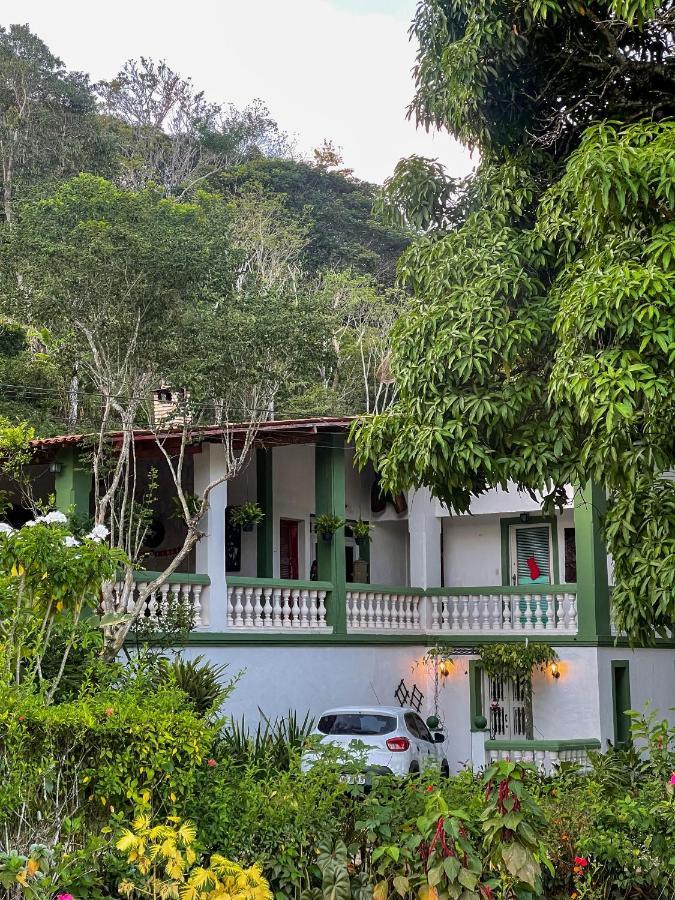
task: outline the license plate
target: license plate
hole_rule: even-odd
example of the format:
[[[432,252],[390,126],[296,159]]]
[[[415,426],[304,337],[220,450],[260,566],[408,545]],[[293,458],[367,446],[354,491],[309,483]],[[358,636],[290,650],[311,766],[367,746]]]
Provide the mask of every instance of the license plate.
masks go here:
[[[347,784],[364,785],[366,784],[366,776],[363,774],[342,774],[340,777],[340,781]]]

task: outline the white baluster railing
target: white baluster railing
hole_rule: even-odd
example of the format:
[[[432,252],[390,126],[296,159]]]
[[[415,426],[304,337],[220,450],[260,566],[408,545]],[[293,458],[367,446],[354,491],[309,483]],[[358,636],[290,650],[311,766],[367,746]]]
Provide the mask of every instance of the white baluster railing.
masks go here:
[[[419,633],[423,631],[420,605],[424,598],[424,591],[415,591],[411,588],[389,588],[382,586],[348,585],[346,594],[347,614],[347,631],[353,632],[383,633],[387,632],[412,633]]]
[[[326,621],[326,598],[331,586],[324,582],[306,583],[268,579],[249,579],[239,577],[228,579],[226,617],[227,630],[259,633],[267,631],[319,633],[332,631]]]
[[[209,624],[208,598],[209,594],[208,579],[201,576],[179,573],[172,576],[144,599],[138,618],[161,631],[162,623],[172,610],[191,613],[194,628],[206,628]],[[147,572],[134,573],[131,591],[125,596],[125,584],[121,580],[113,585],[113,595],[118,612],[134,613],[146,586],[155,579],[159,573]]]
[[[452,593],[442,590],[432,594],[430,632],[455,634],[507,632],[520,632],[525,634],[577,634],[577,602],[575,586],[563,585],[540,585],[527,590],[521,588],[506,591],[493,588],[470,588],[452,589]]]
[[[601,745],[598,739],[578,739],[576,740],[546,741],[535,740],[531,741],[488,740],[485,745],[486,761],[487,765],[497,761],[505,760],[532,764],[545,774],[550,774],[564,762],[572,762],[584,769],[589,769],[589,751],[598,751]]]

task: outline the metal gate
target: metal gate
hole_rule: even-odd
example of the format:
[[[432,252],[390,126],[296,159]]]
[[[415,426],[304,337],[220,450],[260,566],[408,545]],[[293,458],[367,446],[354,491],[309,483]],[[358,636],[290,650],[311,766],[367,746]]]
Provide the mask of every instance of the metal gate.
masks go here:
[[[525,693],[521,679],[503,676],[486,676],[486,695],[488,699],[490,739],[526,739]]]

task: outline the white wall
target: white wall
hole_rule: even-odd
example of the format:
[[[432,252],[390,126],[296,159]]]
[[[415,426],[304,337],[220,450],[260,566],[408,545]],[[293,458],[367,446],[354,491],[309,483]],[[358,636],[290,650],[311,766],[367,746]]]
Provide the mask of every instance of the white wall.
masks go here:
[[[522,512],[540,512],[543,496],[536,492],[536,500],[532,499],[528,493],[518,491],[514,483],[509,482],[509,486],[507,491],[497,488],[491,489],[472,501],[470,515],[477,515],[503,513],[518,514]],[[435,501],[438,516],[449,516],[451,512],[439,501]],[[571,486],[567,486],[567,507],[572,508],[574,494]]]
[[[631,706],[635,711],[642,711],[647,703],[651,703],[652,708],[658,710],[660,717],[668,719],[671,724],[675,724],[675,650],[659,649],[642,649],[614,648],[598,648],[600,726],[603,749],[607,740],[615,741],[613,718],[612,677],[611,660],[625,660],[629,662],[629,671]]]
[[[377,524],[372,533],[370,552],[370,583],[398,586],[404,586],[409,584],[409,561],[407,523],[403,521],[382,521]]]
[[[516,511],[512,509],[506,514],[459,516],[446,517],[442,520],[444,585],[454,587],[469,586],[496,586],[502,584],[501,535],[501,518],[513,518]],[[562,514],[557,514],[557,544],[559,564],[559,580],[564,583],[564,528],[574,526],[573,510],[565,509]],[[534,518],[531,524],[537,524]]]

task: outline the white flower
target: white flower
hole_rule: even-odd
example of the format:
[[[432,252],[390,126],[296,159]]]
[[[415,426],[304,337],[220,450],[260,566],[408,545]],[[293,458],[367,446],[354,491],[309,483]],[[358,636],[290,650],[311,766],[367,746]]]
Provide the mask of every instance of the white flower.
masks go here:
[[[15,530],[8,524],[0,521],[0,532],[8,535],[9,536],[13,534]]]
[[[80,542],[75,537],[71,535],[67,535],[64,539],[64,543],[66,547],[75,547],[80,546]]]
[[[65,514],[59,511],[51,511],[37,521],[42,521],[46,524],[64,524],[67,522],[67,518]]]
[[[87,538],[97,542],[104,540],[109,534],[109,529],[103,524],[97,524],[91,531],[87,536]]]
[[[38,524],[41,520],[42,519],[38,519],[34,520],[30,520],[25,523],[24,523],[23,527],[26,528],[32,527]]]

